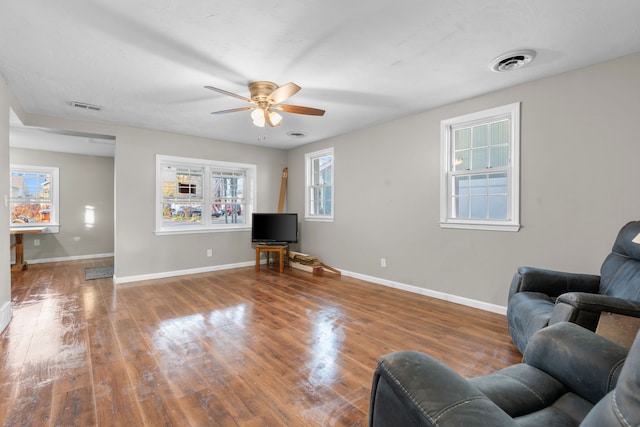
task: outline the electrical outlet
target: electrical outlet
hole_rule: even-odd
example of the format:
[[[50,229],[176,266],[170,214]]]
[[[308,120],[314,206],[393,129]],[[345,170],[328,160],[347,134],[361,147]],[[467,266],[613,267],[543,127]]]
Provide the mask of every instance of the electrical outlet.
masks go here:
[[[212,257],[212,249],[207,249],[207,257]]]
[[[381,258],[380,261],[380,265],[382,268],[386,268],[386,260],[385,258]]]
[[[34,239],[34,246],[39,246],[40,244],[40,239]]]

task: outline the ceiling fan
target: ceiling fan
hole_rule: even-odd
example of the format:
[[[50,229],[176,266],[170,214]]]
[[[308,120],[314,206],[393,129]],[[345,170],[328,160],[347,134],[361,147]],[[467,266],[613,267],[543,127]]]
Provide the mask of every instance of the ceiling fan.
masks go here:
[[[280,104],[301,90],[301,87],[291,82],[281,86],[271,82],[265,81],[257,81],[249,84],[250,98],[210,86],[204,87],[216,92],[237,98],[255,105],[213,112],[210,114],[221,114],[252,110],[251,116],[253,120],[253,124],[259,127],[264,127],[265,123],[272,127],[279,125],[283,117],[277,111],[298,114],[324,116],[325,110],[308,107],[284,104]]]

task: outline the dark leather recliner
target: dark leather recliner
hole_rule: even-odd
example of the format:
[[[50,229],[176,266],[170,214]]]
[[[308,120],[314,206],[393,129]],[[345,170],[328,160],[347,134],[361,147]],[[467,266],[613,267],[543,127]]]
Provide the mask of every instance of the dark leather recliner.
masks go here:
[[[563,322],[544,329],[535,334],[525,352],[522,363],[510,366],[488,375],[467,380],[431,356],[415,351],[403,351],[382,356],[374,373],[370,404],[369,427],[394,426],[493,426],[542,426],[546,427],[567,426],[599,427],[640,425],[640,333],[636,338],[626,361],[627,349],[611,341],[572,323]]]
[[[611,252],[605,259],[598,275],[567,273],[530,267],[520,267],[513,278],[510,289],[507,310],[507,317],[509,332],[516,347],[523,353],[529,340],[534,333],[549,325],[564,321],[576,323],[595,332],[601,312],[609,312],[640,318],[640,244],[632,242],[640,232],[640,221],[634,221],[627,224],[621,229],[615,241]]]

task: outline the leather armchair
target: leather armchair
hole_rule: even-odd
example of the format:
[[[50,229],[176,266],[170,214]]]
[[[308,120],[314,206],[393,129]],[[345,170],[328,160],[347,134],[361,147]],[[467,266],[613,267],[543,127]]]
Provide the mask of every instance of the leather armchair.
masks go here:
[[[534,333],[547,326],[564,321],[573,322],[595,332],[601,311],[636,317],[640,317],[640,245],[632,241],[640,232],[640,221],[634,221],[627,224],[621,229],[615,241],[611,253],[604,259],[599,275],[568,273],[523,266],[517,270],[511,283],[507,308],[507,317],[509,332],[516,347],[523,352]]]
[[[628,350],[619,345],[575,324],[564,322],[546,328],[534,335],[524,354],[523,362],[483,376],[467,380],[431,356],[415,351],[401,351],[381,357],[374,373],[370,404],[369,427],[392,426],[496,426],[574,426],[595,427],[640,425],[640,333],[636,338],[625,363]]]

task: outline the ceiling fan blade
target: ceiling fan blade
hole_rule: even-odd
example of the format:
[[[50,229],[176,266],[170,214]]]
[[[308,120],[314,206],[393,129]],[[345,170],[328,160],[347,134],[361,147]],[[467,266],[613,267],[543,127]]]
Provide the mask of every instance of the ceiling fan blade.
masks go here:
[[[223,110],[210,113],[213,114],[224,114],[228,113],[244,111],[254,109],[254,107],[240,107],[238,108]]]
[[[292,105],[280,104],[281,105],[276,105],[271,108],[285,112],[290,113],[309,115],[322,116],[325,114],[325,110],[308,107]]]
[[[284,101],[294,95],[301,90],[301,87],[291,82],[279,87],[275,90],[267,97],[267,101],[272,104],[278,104]]]
[[[253,103],[253,101],[249,98],[230,92],[219,88],[217,88],[210,86],[203,86],[206,88],[219,93],[233,97],[248,102]]]

